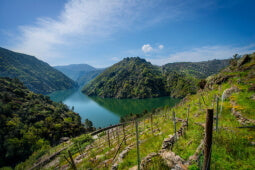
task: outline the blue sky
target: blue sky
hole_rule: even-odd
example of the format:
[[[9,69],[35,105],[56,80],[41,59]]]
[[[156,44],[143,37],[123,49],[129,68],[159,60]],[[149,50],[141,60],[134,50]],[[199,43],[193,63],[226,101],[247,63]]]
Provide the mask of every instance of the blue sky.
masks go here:
[[[107,67],[117,62],[126,57],[139,56],[146,59],[154,64],[159,65],[165,64],[170,62],[189,61],[203,61],[207,60],[229,58],[236,53],[242,54],[255,52],[255,1],[241,0],[138,0],[21,0],[0,0],[0,46],[6,48],[19,52],[33,55],[42,60],[47,62],[51,65],[64,65],[71,64],[86,63],[96,67]]]

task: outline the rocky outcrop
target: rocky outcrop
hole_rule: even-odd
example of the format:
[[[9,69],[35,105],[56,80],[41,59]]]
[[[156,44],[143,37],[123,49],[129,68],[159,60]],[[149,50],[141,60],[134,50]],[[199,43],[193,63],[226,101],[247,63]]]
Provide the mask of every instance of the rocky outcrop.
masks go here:
[[[152,158],[159,155],[160,154],[154,152],[152,153],[151,153],[144,158],[142,160],[140,165],[142,170],[145,170],[146,169],[146,165],[150,162],[151,162]]]
[[[255,126],[255,120],[251,119],[248,119],[243,116],[240,111],[237,110],[234,106],[238,105],[233,101],[231,101],[232,107],[231,112],[232,110],[232,114],[236,117],[237,121],[243,125],[250,124],[254,124]]]
[[[173,170],[186,170],[188,169],[186,165],[185,164],[185,160],[183,159],[178,155],[177,155],[173,152],[165,150],[161,150],[161,152],[159,153],[161,157],[165,160],[165,162],[169,168],[171,168]]]
[[[130,144],[132,145],[127,146],[119,155],[114,164],[112,167],[112,170],[117,170],[118,168],[119,163],[121,163],[124,158],[131,149],[133,148],[134,144]]]
[[[218,85],[224,84],[223,83],[228,81],[229,78],[233,77],[233,75],[229,75],[220,74],[210,77],[208,77],[207,82],[205,86],[205,88],[207,88],[212,89],[213,85],[217,84]]]
[[[250,55],[245,55],[237,61],[237,66],[240,67],[245,64],[251,61],[252,57],[251,59]]]
[[[176,133],[176,135],[169,135],[169,138],[164,139],[163,143],[162,144],[162,149],[169,149],[171,150],[173,146],[177,139],[183,135],[186,127],[187,127],[187,122],[181,119],[179,120],[183,122],[183,123],[181,127]]]
[[[199,159],[200,153],[202,152],[204,144],[204,140],[201,140],[200,144],[197,148],[195,152],[192,156],[189,157],[188,162],[190,164],[194,163],[192,162],[197,162]]]
[[[234,86],[232,86],[232,87],[225,90],[222,95],[222,99],[224,100],[228,98],[234,93],[241,91],[240,90],[238,87]]]

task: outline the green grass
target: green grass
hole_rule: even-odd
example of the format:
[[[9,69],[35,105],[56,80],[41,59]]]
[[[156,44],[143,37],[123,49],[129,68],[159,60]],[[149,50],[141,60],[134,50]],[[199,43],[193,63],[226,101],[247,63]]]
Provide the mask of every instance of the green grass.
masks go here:
[[[241,91],[233,94],[230,98],[223,101],[219,101],[219,108],[222,103],[223,108],[222,112],[219,116],[219,132],[213,131],[213,140],[211,162],[211,169],[255,169],[255,147],[250,144],[255,141],[255,129],[239,128],[241,125],[231,113],[232,106],[231,101],[235,100],[240,107],[240,110],[244,116],[251,119],[255,119],[255,102],[250,97],[253,93],[247,91],[248,85],[244,83],[237,83],[238,79],[234,78],[230,80],[233,84],[225,83],[220,86],[214,85],[212,90],[207,90],[194,95],[187,96],[184,102],[179,104],[173,108],[163,109],[157,110],[153,117],[153,129],[160,129],[152,135],[150,118],[149,114],[144,117],[139,119],[139,124],[140,154],[141,160],[149,154],[153,152],[158,152],[161,148],[163,140],[174,133],[174,128],[172,118],[173,110],[177,118],[186,119],[189,105],[189,125],[182,137],[174,144],[173,151],[182,158],[186,160],[194,154],[201,141],[204,137],[204,129],[196,123],[205,124],[206,112],[207,108],[213,108],[216,116],[216,108],[215,95],[220,98],[225,89],[229,88],[234,85],[239,87]],[[103,132],[98,135],[99,139],[91,141],[94,147],[92,149],[85,151],[87,157],[82,160],[77,166],[78,169],[85,169],[89,168],[98,169],[108,169],[114,164],[111,160],[115,154],[119,144],[117,137],[111,139],[111,147],[108,146],[107,137],[107,133]],[[137,156],[135,132],[133,123],[129,123],[125,128],[126,134],[128,137],[127,145],[122,145],[119,151],[120,154],[127,146],[133,144],[132,148],[127,154],[119,165],[118,169],[128,169],[137,165]],[[163,159],[159,156],[154,156],[145,169],[169,169],[166,165]],[[75,144],[77,140],[86,146],[91,142],[86,143],[83,139],[86,137],[81,137],[72,140]],[[73,144],[71,148],[74,158],[80,154]],[[187,168],[190,169],[199,169],[198,164],[195,162]],[[120,142],[123,137],[122,129],[119,130]],[[68,163],[62,158],[59,164],[63,165]],[[181,123],[177,122],[177,130],[181,127]],[[244,76],[244,73],[235,73]],[[205,103],[201,100],[203,95]],[[214,126],[215,129],[215,121]]]

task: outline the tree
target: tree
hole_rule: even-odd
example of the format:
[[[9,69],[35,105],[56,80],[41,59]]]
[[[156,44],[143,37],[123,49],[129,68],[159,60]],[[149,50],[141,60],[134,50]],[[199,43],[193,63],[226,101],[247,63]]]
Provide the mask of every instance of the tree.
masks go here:
[[[93,131],[94,127],[93,126],[93,122],[87,119],[85,119],[85,129],[88,131]]]
[[[237,62],[237,60],[241,58],[241,55],[237,54],[234,54],[232,58],[230,60],[230,64],[234,66],[236,66]]]

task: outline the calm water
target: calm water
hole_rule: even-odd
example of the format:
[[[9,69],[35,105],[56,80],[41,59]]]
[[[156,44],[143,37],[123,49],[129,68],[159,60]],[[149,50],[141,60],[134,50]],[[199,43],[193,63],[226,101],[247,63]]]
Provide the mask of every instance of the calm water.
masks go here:
[[[53,93],[49,95],[52,100],[57,102],[61,101],[71,108],[74,105],[74,111],[78,113],[82,118],[82,122],[87,118],[92,121],[94,126],[98,128],[99,127],[104,127],[115,124],[119,123],[120,117],[128,114],[133,113],[137,114],[141,113],[146,109],[149,111],[154,108],[161,107],[167,105],[172,106],[180,100],[176,99],[173,99],[169,97],[165,97],[145,99],[117,99],[94,97],[89,97],[81,93],[79,89],[73,89],[69,90],[58,91]]]

